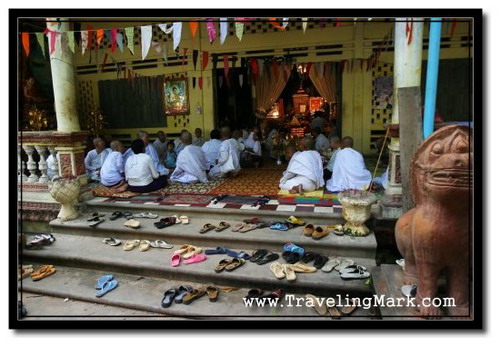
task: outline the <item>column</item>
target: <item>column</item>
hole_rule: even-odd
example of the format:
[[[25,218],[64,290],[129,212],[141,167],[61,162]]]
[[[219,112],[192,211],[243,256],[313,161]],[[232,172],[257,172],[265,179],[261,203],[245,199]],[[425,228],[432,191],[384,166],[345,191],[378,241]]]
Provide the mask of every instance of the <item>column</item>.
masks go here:
[[[51,54],[50,59],[55,104],[55,108],[57,121],[57,130],[61,132],[71,132],[80,131],[80,127],[79,122],[76,102],[75,81],[73,61],[73,54],[67,44],[67,37],[60,33],[70,31],[69,23],[67,18],[60,18],[61,22],[57,22],[57,18],[48,18],[47,25],[48,29],[57,33],[49,34],[49,43],[50,41],[50,35],[56,35],[56,40],[55,51]]]
[[[30,176],[28,177],[27,182],[38,182],[38,177],[36,174],[37,164],[33,158],[33,154],[35,149],[33,145],[23,145],[23,148],[27,154],[28,155],[27,168],[30,172]]]
[[[422,46],[423,34],[423,18],[408,18],[397,18],[395,26],[394,45],[394,92],[399,88],[420,86],[421,81]],[[390,152],[389,161],[389,183],[385,193],[387,195],[402,195],[402,190],[400,168],[400,158],[399,143],[400,139],[396,137],[392,137],[388,147]],[[396,91],[393,96],[393,111],[391,124],[399,124],[398,103],[398,97]],[[411,41],[409,44],[409,35],[407,35],[407,23],[412,28]]]
[[[19,182],[23,182],[27,181],[28,177],[24,172],[26,168],[26,165],[22,159],[22,146],[18,145],[18,172],[19,170],[18,180]]]
[[[48,167],[46,162],[45,155],[47,150],[47,146],[45,145],[35,145],[35,149],[36,149],[39,155],[40,159],[38,165],[38,167],[41,173],[41,175],[38,182],[42,183],[46,183],[48,182],[48,178],[47,173]]]

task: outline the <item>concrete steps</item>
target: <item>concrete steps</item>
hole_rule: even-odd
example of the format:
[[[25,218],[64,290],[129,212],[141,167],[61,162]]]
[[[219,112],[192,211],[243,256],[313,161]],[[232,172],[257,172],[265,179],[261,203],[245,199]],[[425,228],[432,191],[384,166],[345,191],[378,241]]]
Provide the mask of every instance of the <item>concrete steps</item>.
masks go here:
[[[28,278],[22,281],[23,296],[32,293],[106,305],[144,312],[145,316],[156,319],[162,319],[158,316],[197,319],[277,319],[275,318],[286,319],[331,320],[331,317],[323,317],[318,315],[314,309],[306,306],[304,301],[298,301],[305,296],[298,294],[290,294],[281,301],[275,307],[254,305],[250,307],[245,305],[243,297],[247,295],[249,288],[242,287],[235,291],[228,293],[219,292],[219,299],[215,302],[210,302],[207,296],[202,297],[188,305],[174,303],[168,308],[162,308],[160,304],[165,291],[172,287],[187,284],[197,288],[208,283],[191,282],[175,279],[165,279],[113,272],[114,278],[119,284],[117,288],[100,298],[95,297],[95,282],[100,276],[111,273],[107,271],[84,269],[78,269],[62,266],[57,266],[57,272],[41,281],[35,282]],[[341,318],[346,320],[367,319],[377,319],[377,313],[359,307],[351,316]],[[279,282],[273,289],[279,288]],[[101,314],[105,314],[105,310],[101,309]]]

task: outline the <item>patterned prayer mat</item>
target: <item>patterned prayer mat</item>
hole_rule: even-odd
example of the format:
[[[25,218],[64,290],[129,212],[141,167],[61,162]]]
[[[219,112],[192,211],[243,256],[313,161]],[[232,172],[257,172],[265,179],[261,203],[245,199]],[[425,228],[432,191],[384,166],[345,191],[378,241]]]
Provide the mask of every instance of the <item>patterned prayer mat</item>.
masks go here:
[[[98,185],[91,189],[94,196],[102,197],[119,198],[125,198],[125,199],[138,196],[141,194],[127,191],[119,193],[114,192],[109,188],[102,185]]]
[[[214,197],[211,195],[207,195],[195,194],[191,195],[185,194],[174,194],[163,197],[163,199],[160,203],[160,205],[165,205],[186,204],[198,206],[205,206],[209,204]]]
[[[225,195],[221,196],[215,197],[217,203],[224,202],[222,203],[235,204],[239,204],[243,205],[244,204],[253,206],[260,205],[265,205],[268,201],[269,203],[269,198],[267,198],[263,196],[234,196]]]
[[[206,183],[195,183],[191,184],[173,183],[169,181],[169,185],[164,189],[163,188],[162,192],[168,195],[175,194],[207,194],[218,187],[226,181],[226,179],[213,179]],[[217,195],[216,193],[212,195]]]
[[[274,166],[273,167],[253,168],[242,169],[237,177],[229,178],[226,182],[209,192],[213,195],[247,195],[245,196],[257,195],[276,196],[279,190],[279,182],[283,174],[284,167]]]

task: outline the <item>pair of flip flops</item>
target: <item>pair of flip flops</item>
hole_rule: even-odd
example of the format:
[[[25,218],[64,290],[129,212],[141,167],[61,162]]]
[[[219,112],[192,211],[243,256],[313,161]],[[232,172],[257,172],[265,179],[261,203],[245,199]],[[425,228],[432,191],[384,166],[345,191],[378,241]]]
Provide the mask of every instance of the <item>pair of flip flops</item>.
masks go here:
[[[139,250],[142,252],[149,250],[151,244],[150,243],[148,240],[141,240],[137,239],[135,240],[130,240],[125,242],[123,246],[123,250],[128,251],[130,251],[134,249],[135,247],[139,246]]]
[[[243,251],[237,252],[233,250],[223,247],[218,247],[215,249],[209,249],[205,250],[205,254],[207,255],[220,254],[226,254],[233,258],[241,258],[247,260],[251,258],[251,256],[245,252]]]
[[[249,290],[245,298],[247,299],[256,298],[261,298],[259,299],[265,298],[276,299],[276,302],[278,302],[285,296],[285,292],[282,288],[272,291],[271,293],[265,294],[265,293],[262,289],[258,288],[254,288],[250,290]]]
[[[263,265],[275,260],[279,259],[279,255],[275,253],[270,253],[265,249],[258,249],[251,255],[253,256],[249,258],[250,261],[255,263],[259,265]]]
[[[163,228],[171,226],[176,224],[178,219],[177,218],[172,216],[173,217],[168,217],[160,219],[159,221],[154,223],[154,226],[159,229],[163,229]]]
[[[195,253],[190,255],[189,257],[181,256],[181,254],[176,254],[174,253],[171,259],[171,266],[174,267],[178,267],[180,264],[182,259],[183,259],[183,263],[188,265],[191,264],[199,263],[205,261],[207,258],[205,254],[201,253]]]
[[[92,227],[94,227],[101,223],[105,221],[104,217],[106,216],[97,212],[95,212],[86,220],[89,222],[89,226]]]
[[[305,252],[301,258],[301,259],[304,263],[308,263],[312,261],[314,261],[313,265],[316,269],[320,269],[324,267],[327,262],[328,262],[329,258],[318,253],[312,252]]]
[[[354,261],[352,259],[337,257],[334,258],[330,257],[323,267],[320,269],[324,272],[332,272],[330,271],[335,270],[338,272],[342,271],[342,269],[346,268],[346,267],[354,265]]]
[[[97,297],[101,297],[103,296],[114,289],[118,286],[118,282],[115,280],[113,280],[113,275],[104,275],[99,278],[96,283],[95,289],[99,290],[97,291],[95,295]]]
[[[371,275],[364,266],[354,264],[345,267],[339,271],[340,273],[340,277],[344,280],[365,279],[369,278]]]
[[[237,232],[244,233],[249,231],[254,230],[258,228],[258,225],[256,224],[240,222],[235,225],[234,226],[232,229],[233,232]]]
[[[155,219],[159,217],[157,216],[159,215],[148,212],[141,212],[141,213],[133,215],[133,218],[138,218]]]
[[[130,212],[126,212],[116,211],[114,212],[113,212],[109,218],[111,220],[115,220],[119,218],[133,219],[133,214]]]
[[[136,229],[140,228],[140,222],[132,218],[133,219],[126,220],[128,221],[124,223],[124,226],[134,229]]]
[[[38,234],[33,237],[33,238],[26,246],[26,248],[41,248],[42,246],[51,245],[56,240],[54,236],[51,234]]]
[[[52,265],[43,265],[43,266],[36,270],[31,273],[31,279],[34,281],[38,281],[55,273],[56,272],[56,268]]]
[[[246,263],[245,259],[241,258],[223,258],[215,268],[214,271],[218,273],[222,272],[224,270],[228,271],[232,271]]]
[[[193,287],[188,285],[182,285],[178,287],[173,287],[167,290],[164,294],[164,296],[162,300],[161,305],[163,308],[167,308],[171,306],[172,303],[174,302],[178,304],[182,303],[184,298],[187,294],[193,290]]]
[[[286,243],[283,247],[284,251],[289,251],[298,253],[301,257],[303,255],[305,251],[304,248],[301,247],[293,243]]]

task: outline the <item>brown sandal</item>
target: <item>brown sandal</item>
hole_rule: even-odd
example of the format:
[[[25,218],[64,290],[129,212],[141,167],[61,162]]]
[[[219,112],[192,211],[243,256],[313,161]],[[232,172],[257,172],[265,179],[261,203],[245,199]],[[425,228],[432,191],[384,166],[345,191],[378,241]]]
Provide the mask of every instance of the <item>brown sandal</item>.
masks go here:
[[[228,271],[232,271],[237,268],[241,266],[245,263],[245,260],[241,258],[233,258],[231,262],[226,266],[225,265],[225,270]]]
[[[218,298],[219,292],[218,288],[212,285],[210,285],[206,287],[206,292],[209,298],[210,302],[216,302]]]
[[[232,259],[228,258],[226,258],[221,260],[214,270],[218,273],[224,270],[225,267],[232,262]]]
[[[185,296],[184,296],[183,300],[183,304],[189,304],[193,301],[205,295],[206,293],[206,289],[204,288],[197,288],[199,289],[194,289]]]
[[[53,265],[45,265],[40,268],[32,273],[31,276],[32,280],[34,281],[38,281],[46,277],[51,275],[57,271]]]

